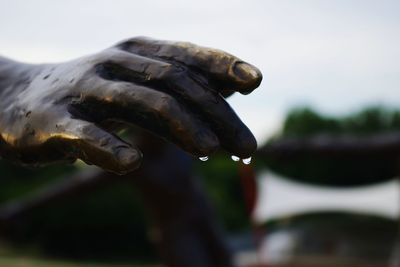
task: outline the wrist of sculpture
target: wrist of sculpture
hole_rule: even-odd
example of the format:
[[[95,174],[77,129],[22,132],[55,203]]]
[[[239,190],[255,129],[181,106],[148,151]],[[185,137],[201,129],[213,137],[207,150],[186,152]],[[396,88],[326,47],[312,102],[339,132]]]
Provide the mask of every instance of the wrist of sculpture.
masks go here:
[[[15,90],[25,87],[27,87],[33,78],[42,68],[40,67],[41,65],[30,64],[19,62],[0,56],[0,109],[1,107],[1,102],[5,102],[4,100],[8,98],[7,96],[15,94]],[[0,110],[1,113],[4,110]]]
[[[9,136],[7,129],[5,125],[7,121],[8,126],[15,125],[8,121],[7,117],[16,117],[8,115],[13,114],[19,109],[15,109],[15,101],[19,94],[26,89],[37,74],[43,69],[42,65],[28,64],[16,61],[0,56],[0,158],[14,157],[13,153],[9,153],[9,145],[6,141]]]

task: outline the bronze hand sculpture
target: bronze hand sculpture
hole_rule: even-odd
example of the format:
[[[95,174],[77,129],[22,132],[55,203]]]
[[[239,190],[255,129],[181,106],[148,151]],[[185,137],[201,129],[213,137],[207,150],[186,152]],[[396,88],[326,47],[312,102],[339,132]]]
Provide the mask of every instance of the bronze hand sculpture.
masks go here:
[[[244,158],[248,157],[256,150],[256,140],[221,95],[236,91],[247,94],[260,85],[262,75],[258,69],[223,51],[196,46],[190,43],[161,41],[140,37],[124,41],[99,53],[60,64],[29,65],[0,58],[0,156],[22,164],[39,165],[59,161],[73,161],[80,158],[87,163],[97,165],[106,170],[121,174],[131,171],[139,166],[142,155],[137,149],[112,133],[118,126],[136,125],[168,140],[195,156],[205,156],[213,152],[220,146],[232,154]]]

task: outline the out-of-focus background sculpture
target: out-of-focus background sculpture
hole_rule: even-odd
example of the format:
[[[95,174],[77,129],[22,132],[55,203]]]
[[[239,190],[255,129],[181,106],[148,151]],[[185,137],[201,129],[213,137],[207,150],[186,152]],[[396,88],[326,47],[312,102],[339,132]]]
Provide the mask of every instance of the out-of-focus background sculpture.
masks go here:
[[[274,215],[274,219],[262,227],[266,227],[268,233],[260,249],[265,261],[288,266],[366,266],[398,266],[399,262],[397,239],[398,225],[396,221],[398,214],[398,181],[393,179],[398,176],[398,161],[400,153],[399,112],[381,107],[371,107],[351,116],[339,118],[326,117],[308,108],[293,110],[286,119],[282,131],[261,148],[257,157],[268,171],[263,174],[264,179],[278,179],[271,172],[301,183],[287,182],[286,191],[293,193],[293,201],[307,203],[309,210],[286,219],[285,216]],[[375,207],[377,201],[383,197],[382,193],[392,201],[392,210],[380,210]],[[285,237],[279,249],[274,249],[273,241],[280,235]]]

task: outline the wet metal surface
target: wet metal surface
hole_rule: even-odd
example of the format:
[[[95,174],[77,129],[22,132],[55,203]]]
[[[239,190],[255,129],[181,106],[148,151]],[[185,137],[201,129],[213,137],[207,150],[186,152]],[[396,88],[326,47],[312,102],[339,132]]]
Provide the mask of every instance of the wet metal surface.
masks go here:
[[[243,158],[249,158],[257,147],[256,140],[250,131],[238,117],[223,97],[236,91],[246,95],[259,86],[262,76],[258,69],[229,54],[219,50],[197,46],[191,43],[162,41],[141,37],[129,39],[98,53],[60,64],[28,65],[0,57],[0,152],[2,157],[23,164],[40,165],[58,161],[73,161],[79,158],[89,164],[94,164],[106,170],[122,174],[135,169],[140,165],[142,154],[137,148],[113,134],[115,122],[127,126],[134,124],[150,131],[174,143],[186,151],[198,157],[205,157],[221,147],[233,155]]]

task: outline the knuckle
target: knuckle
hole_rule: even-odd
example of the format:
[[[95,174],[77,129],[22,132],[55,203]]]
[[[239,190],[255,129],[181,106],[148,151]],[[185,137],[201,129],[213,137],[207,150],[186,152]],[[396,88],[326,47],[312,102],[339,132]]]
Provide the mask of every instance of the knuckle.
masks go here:
[[[169,65],[164,68],[166,68],[165,75],[171,78],[179,79],[180,78],[187,75],[188,71],[187,68],[181,65],[175,64],[169,64]]]
[[[95,61],[93,65],[99,64],[110,63],[116,63],[121,57],[122,59],[121,55],[122,51],[117,50],[113,48],[110,48],[103,51],[99,54],[98,54],[96,62]]]
[[[190,49],[196,47],[196,45],[190,42],[182,41],[178,41],[180,42],[174,42],[173,44],[177,47],[183,49],[181,48],[186,49]]]
[[[88,64],[92,66],[96,66],[97,65],[108,61],[112,58],[113,58],[116,53],[119,52],[114,48],[109,48],[100,52],[89,56],[84,58],[84,61]],[[80,64],[82,63],[81,61]]]
[[[156,109],[157,113],[164,114],[170,114],[174,113],[175,110],[177,105],[177,101],[171,96],[164,94],[166,95],[161,96],[155,105],[155,111]]]
[[[149,40],[149,38],[145,36],[136,36],[124,40],[117,44],[118,45],[130,45],[141,44],[147,40]]]
[[[161,48],[159,41],[150,38],[145,36],[139,36],[131,38],[130,38],[119,43],[114,46],[118,48],[125,51],[129,51],[134,52],[140,54],[145,53],[145,51],[151,52],[154,53],[158,52]]]
[[[123,50],[129,50],[129,48],[135,45],[137,45],[141,43],[140,37],[135,37],[127,39],[126,39],[116,44],[115,47],[116,47]]]
[[[160,63],[162,64],[152,65],[146,70],[151,73],[152,73],[152,76],[156,79],[163,80],[167,80],[177,76],[178,74],[179,76],[179,72],[173,64],[167,63]]]

